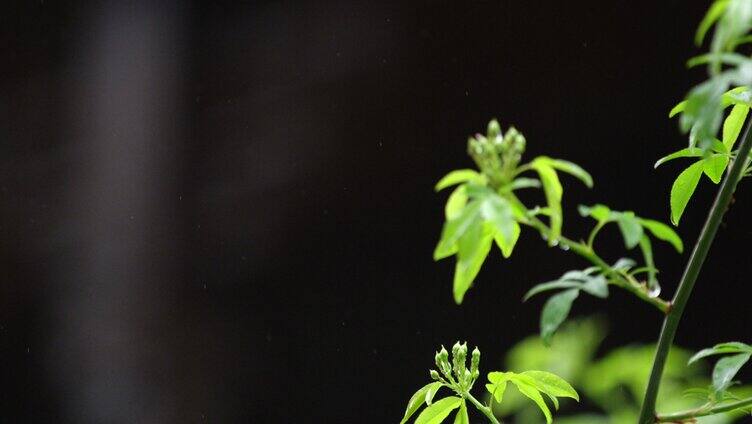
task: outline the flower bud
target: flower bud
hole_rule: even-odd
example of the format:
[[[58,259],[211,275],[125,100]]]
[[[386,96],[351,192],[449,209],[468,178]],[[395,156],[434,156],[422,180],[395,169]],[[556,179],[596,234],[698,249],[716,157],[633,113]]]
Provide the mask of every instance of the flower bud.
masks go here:
[[[471,373],[473,376],[473,378],[476,378],[478,373],[480,358],[481,353],[477,347],[476,346],[472,353],[471,362]]]
[[[435,370],[431,369],[430,371],[430,375],[433,380],[439,380],[440,377],[438,372]]]
[[[495,119],[494,119],[489,122],[487,129],[487,138],[493,142],[494,142],[498,139],[502,138],[502,134],[501,129],[499,122]]]

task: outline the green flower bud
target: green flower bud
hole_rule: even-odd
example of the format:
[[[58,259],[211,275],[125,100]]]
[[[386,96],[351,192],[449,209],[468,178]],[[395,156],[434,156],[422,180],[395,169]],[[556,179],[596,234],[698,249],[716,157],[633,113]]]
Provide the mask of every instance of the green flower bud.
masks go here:
[[[501,129],[499,122],[495,119],[494,119],[489,122],[487,129],[487,138],[493,142],[497,140],[502,138],[502,134]]]
[[[458,342],[452,348],[454,370],[455,374],[459,380],[464,380],[466,368],[466,358],[467,348],[466,343],[462,344]]]
[[[430,371],[430,375],[433,380],[439,380],[440,377],[438,372],[435,370],[431,369]]]
[[[477,378],[481,353],[477,347],[476,346],[472,353],[471,362],[471,375],[472,373],[473,378]]]

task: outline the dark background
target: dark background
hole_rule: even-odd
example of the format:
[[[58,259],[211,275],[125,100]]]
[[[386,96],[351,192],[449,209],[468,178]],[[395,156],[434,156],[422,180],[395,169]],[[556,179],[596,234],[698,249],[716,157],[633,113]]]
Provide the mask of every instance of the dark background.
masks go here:
[[[588,190],[570,178],[565,182],[565,234],[580,238],[590,225],[576,215],[576,204],[601,202],[667,221],[670,184],[681,168],[677,162],[653,171],[654,160],[686,142],[666,113],[704,73],[684,68],[685,59],[699,52],[691,40],[708,3],[672,0],[656,2],[436,2],[117,2],[107,3],[31,2],[5,3],[0,23],[0,422],[397,422],[411,393],[425,383],[436,346],[462,339],[482,348],[487,367],[499,363],[507,347],[537,330],[541,300],[523,304],[519,300],[528,287],[585,265],[578,257],[546,246],[535,233],[525,231],[512,258],[505,261],[494,251],[462,306],[454,305],[451,294],[452,259],[434,263],[430,256],[440,231],[446,193],[434,194],[433,183],[448,170],[472,165],[465,153],[466,136],[484,129],[491,116],[520,129],[528,139],[528,158],[543,154],[575,161],[593,174],[596,188]],[[750,340],[748,286],[751,201],[742,194],[727,215],[678,333],[677,343],[693,349],[726,340]],[[604,348],[656,340],[661,316],[629,296],[616,290],[608,301],[579,300],[574,316],[602,311],[611,322]],[[689,248],[679,257],[666,244],[655,247],[665,293],[672,293],[712,197],[712,185],[705,179],[678,228]],[[624,254],[618,233],[612,228],[600,242],[603,255],[613,260]]]

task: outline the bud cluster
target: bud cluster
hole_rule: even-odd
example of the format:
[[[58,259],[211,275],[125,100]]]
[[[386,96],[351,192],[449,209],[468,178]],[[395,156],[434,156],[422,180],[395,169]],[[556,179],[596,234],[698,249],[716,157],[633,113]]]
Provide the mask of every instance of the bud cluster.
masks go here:
[[[526,143],[525,137],[513,127],[508,128],[506,135],[502,133],[499,123],[494,119],[488,124],[487,135],[478,134],[468,139],[468,153],[476,163],[481,172],[487,176],[492,186],[499,187],[506,183],[511,179],[525,149]]]
[[[457,385],[462,389],[470,389],[479,375],[478,367],[480,360],[480,352],[476,346],[472,353],[470,369],[467,369],[467,344],[458,342],[452,347],[451,362],[448,351],[442,346],[441,350],[436,352],[435,359],[436,365],[439,371],[434,370],[430,370],[430,375],[433,380],[441,381],[448,384]]]

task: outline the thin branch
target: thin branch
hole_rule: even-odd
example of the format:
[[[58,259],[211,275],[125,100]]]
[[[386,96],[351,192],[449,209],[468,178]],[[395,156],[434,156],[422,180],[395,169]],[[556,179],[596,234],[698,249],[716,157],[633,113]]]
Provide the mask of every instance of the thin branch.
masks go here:
[[[699,417],[719,414],[747,407],[752,406],[752,396],[735,402],[718,405],[710,407],[706,406],[694,409],[669,414],[657,415],[657,422],[677,423],[693,419]]]
[[[499,420],[495,416],[491,408],[485,406],[480,402],[473,396],[468,392],[464,393],[464,397],[468,400],[480,411],[494,424],[501,424]]]
[[[655,405],[661,378],[668,353],[672,344],[685,307],[725,212],[730,202],[745,165],[745,161],[736,159],[730,169],[719,188],[717,196],[694,248],[678,287],[670,309],[665,318],[659,338],[654,360],[640,415],[639,424],[652,424],[656,421]],[[737,157],[747,158],[752,146],[752,121],[747,123]]]

